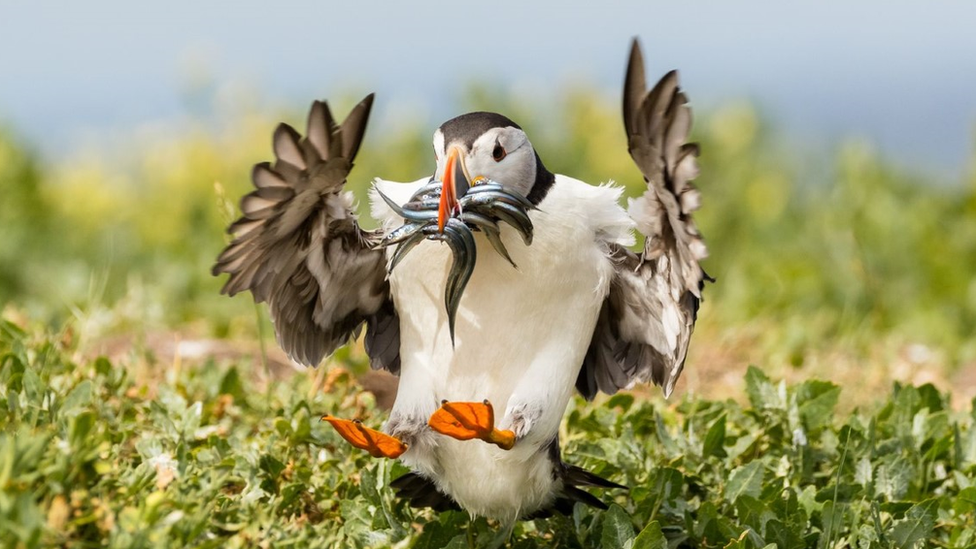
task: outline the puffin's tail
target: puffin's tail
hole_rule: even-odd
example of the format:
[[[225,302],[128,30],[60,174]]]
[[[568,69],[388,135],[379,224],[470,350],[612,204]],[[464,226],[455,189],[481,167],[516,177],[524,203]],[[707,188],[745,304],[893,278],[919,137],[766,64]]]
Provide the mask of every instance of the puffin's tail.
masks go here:
[[[572,515],[574,505],[578,502],[604,510],[608,509],[607,504],[582,488],[612,488],[629,489],[625,486],[610,481],[580,467],[562,462],[558,435],[541,451],[547,452],[553,467],[553,474],[562,483],[551,503],[547,506],[520,517],[521,521],[550,517],[555,512],[568,516]],[[390,485],[395,491],[397,497],[408,500],[410,506],[416,508],[430,507],[437,512],[462,509],[456,501],[439,490],[433,481],[415,472],[410,472],[391,481]]]
[[[557,436],[548,446],[549,457],[553,464],[555,475],[562,480],[562,487],[551,504],[522,518],[526,520],[550,517],[554,511],[571,517],[575,503],[581,503],[604,510],[609,509],[605,503],[582,488],[592,487],[629,489],[625,486],[608,480],[580,467],[562,462]]]
[[[610,481],[579,467],[560,462],[559,466],[561,470],[558,474],[562,477],[563,485],[560,491],[550,505],[520,518],[524,521],[551,517],[554,511],[571,517],[574,505],[578,502],[604,510],[609,508],[604,502],[580,487],[620,488],[627,489],[627,487]],[[438,490],[434,482],[414,472],[410,472],[390,482],[398,498],[406,499],[411,507],[418,508],[428,507],[437,512],[452,510],[461,510],[460,506],[449,496]]]
[[[438,490],[433,481],[415,472],[410,472],[390,482],[390,487],[394,489],[397,497],[408,500],[410,506],[416,508],[423,508],[428,507],[437,512],[441,512],[449,510],[461,510],[460,506],[449,496]]]

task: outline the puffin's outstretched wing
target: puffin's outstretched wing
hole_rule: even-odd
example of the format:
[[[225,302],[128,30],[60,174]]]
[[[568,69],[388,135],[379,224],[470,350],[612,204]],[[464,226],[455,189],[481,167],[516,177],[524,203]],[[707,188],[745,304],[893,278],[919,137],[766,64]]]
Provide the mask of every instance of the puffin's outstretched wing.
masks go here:
[[[696,161],[699,151],[697,144],[685,143],[691,127],[691,113],[685,96],[678,88],[677,73],[673,71],[664,76],[651,91],[647,92],[641,51],[636,39],[632,47],[624,89],[623,111],[629,151],[648,183],[648,190],[640,197],[630,202],[629,213],[646,239],[643,253],[638,255],[623,247],[611,245],[611,254],[617,265],[615,276],[603,306],[576,387],[585,397],[592,398],[598,390],[610,394],[638,382],[652,381],[664,388],[665,396],[670,395],[683,367],[699,304],[705,274],[698,262],[706,256],[706,248],[690,214],[699,207],[699,191],[690,183],[698,174]]]
[[[399,372],[399,321],[391,300],[384,252],[372,247],[381,234],[361,230],[354,215],[352,195],[342,190],[362,140],[373,100],[372,94],[359,103],[340,126],[335,122],[325,102],[314,101],[308,119],[307,137],[303,138],[288,124],[279,124],[272,139],[276,162],[255,164],[251,177],[256,190],[241,199],[242,216],[227,229],[236,238],[218,257],[212,274],[231,274],[221,293],[232,295],[250,289],[256,302],[268,301],[279,344],[294,361],[313,366],[357,334],[363,322],[367,323],[366,346],[373,367]]]

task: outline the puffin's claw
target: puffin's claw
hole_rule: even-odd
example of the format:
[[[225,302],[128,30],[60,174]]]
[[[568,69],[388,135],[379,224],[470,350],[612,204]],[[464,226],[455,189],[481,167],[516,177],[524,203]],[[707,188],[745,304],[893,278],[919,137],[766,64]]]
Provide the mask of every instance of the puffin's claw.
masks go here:
[[[515,445],[515,435],[512,431],[495,429],[494,424],[494,414],[492,405],[487,399],[483,403],[471,402],[449,402],[445,400],[442,405],[429,419],[428,424],[434,431],[459,440],[470,440],[476,438],[496,445],[505,450],[509,450]]]
[[[375,457],[397,458],[407,450],[407,445],[398,439],[376,430],[366,427],[358,420],[350,420],[340,419],[326,414],[320,419],[330,423],[342,437],[354,447],[365,450]]]

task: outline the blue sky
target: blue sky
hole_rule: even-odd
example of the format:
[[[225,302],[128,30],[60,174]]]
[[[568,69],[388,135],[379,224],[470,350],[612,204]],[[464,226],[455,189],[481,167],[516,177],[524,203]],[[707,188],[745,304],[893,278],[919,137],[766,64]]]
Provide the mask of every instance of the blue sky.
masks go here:
[[[654,3],[634,1],[573,3],[556,1],[402,2],[231,2],[172,0],[155,4],[117,0],[89,3],[0,1],[0,119],[50,155],[110,131],[115,133],[187,113],[186,93],[195,73],[205,75],[215,88],[250,88],[269,105],[293,105],[300,111],[313,99],[356,90],[377,90],[380,122],[397,106],[415,105],[436,123],[456,114],[453,102],[471,76],[498,83],[502,88],[558,96],[558,84],[583,80],[610,94],[619,93],[628,42],[635,35],[642,39],[651,76],[677,67],[694,103],[706,108],[739,98],[752,98],[791,138],[826,146],[845,136],[866,137],[890,157],[906,165],[950,175],[964,173],[976,139],[976,3],[959,0],[932,3],[872,0],[861,2]]]

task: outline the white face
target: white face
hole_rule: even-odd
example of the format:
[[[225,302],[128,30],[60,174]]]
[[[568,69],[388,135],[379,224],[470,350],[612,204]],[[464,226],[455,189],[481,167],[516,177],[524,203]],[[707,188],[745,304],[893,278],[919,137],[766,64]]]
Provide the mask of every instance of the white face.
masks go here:
[[[460,150],[462,162],[470,182],[482,177],[495,181],[507,189],[516,191],[524,196],[528,195],[536,179],[537,164],[535,152],[524,131],[513,127],[495,128],[488,130],[477,138],[469,151],[463,143],[445,143],[443,134],[439,128],[435,133],[433,141],[436,163],[435,179],[442,179],[449,148],[456,147]]]

